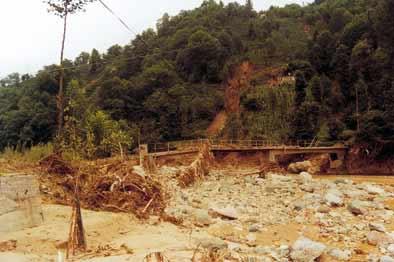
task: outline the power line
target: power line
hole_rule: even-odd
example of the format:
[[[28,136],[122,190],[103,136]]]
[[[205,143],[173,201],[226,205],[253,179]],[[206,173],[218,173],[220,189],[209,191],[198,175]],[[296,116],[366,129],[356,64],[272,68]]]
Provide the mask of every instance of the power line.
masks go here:
[[[130,32],[134,34],[136,34],[121,18],[117,15],[116,14],[112,9],[101,0],[98,1],[105,7],[103,8],[105,8],[114,16],[119,20],[122,25],[124,25],[125,28]]]
[[[103,0],[99,0],[99,1],[104,7],[107,10],[120,21],[121,24],[130,32],[136,36],[138,36],[139,35],[135,32],[137,31],[132,30],[130,26],[129,27],[125,21],[119,16],[106,4],[105,4]],[[141,38],[139,38],[140,41],[144,43],[147,47],[149,47],[147,43]]]

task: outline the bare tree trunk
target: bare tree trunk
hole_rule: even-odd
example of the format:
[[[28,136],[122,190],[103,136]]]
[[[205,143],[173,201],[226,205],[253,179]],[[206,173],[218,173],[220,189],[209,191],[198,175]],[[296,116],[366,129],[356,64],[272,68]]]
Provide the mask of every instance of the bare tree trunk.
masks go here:
[[[64,26],[62,42],[61,48],[60,63],[59,87],[57,98],[57,139],[61,139],[63,137],[64,113],[64,67],[63,69],[64,52],[65,44],[67,28],[67,20],[68,14],[66,10],[66,12],[64,16]],[[58,143],[55,147],[58,151],[60,146]],[[56,142],[59,143],[59,140]],[[67,10],[67,6],[66,9]]]

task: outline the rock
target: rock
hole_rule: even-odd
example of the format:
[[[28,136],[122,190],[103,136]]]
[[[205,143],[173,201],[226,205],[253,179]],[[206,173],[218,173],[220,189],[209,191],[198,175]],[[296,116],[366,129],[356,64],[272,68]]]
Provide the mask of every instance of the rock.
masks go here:
[[[293,163],[288,166],[288,171],[295,174],[306,171],[312,167],[312,163],[309,161],[302,161],[304,162],[299,162]]]
[[[266,255],[270,253],[271,253],[271,249],[268,247],[264,246],[260,246],[253,249],[254,253],[261,255]]]
[[[315,242],[309,239],[304,237],[300,237],[293,245],[291,249],[290,257],[296,262],[311,262],[320,257],[326,249],[326,247],[323,243]]]
[[[374,231],[383,232],[383,233],[386,232],[385,226],[384,225],[372,222],[369,225],[370,230]]]
[[[349,189],[351,190],[347,190],[343,193],[347,196],[352,199],[359,198],[364,196],[367,194],[363,191],[358,189]]]
[[[265,177],[272,182],[277,183],[285,182],[289,182],[291,181],[291,177],[282,175],[274,174],[275,173],[270,173]]]
[[[280,185],[274,185],[270,184],[272,185],[268,185],[265,187],[265,191],[268,193],[276,193],[274,192],[278,190],[282,188],[281,187]]]
[[[394,258],[389,256],[382,256],[379,261],[380,262],[394,262]]]
[[[322,213],[329,213],[330,212],[330,208],[326,206],[320,206],[317,210],[317,212]]]
[[[310,184],[304,184],[300,186],[300,189],[304,191],[309,193],[313,193],[315,190],[314,186]]]
[[[330,252],[328,254],[334,258],[340,261],[346,261],[350,260],[352,252],[349,250],[341,250],[337,248],[330,250]]]
[[[209,238],[205,239],[201,239],[198,244],[202,247],[206,249],[226,249],[228,246],[228,244],[224,241],[219,238]]]
[[[230,220],[235,220],[239,218],[239,215],[236,209],[232,207],[220,208],[214,208],[216,207],[212,208],[212,211],[216,214],[223,218],[232,219]]]
[[[355,215],[360,215],[365,214],[366,210],[365,212],[364,204],[363,202],[358,200],[355,200],[350,203],[349,203],[348,207],[347,207],[349,211]]]
[[[260,226],[256,224],[252,225],[249,227],[249,232],[256,233],[254,232],[259,232],[260,230]]]
[[[394,238],[388,234],[376,231],[372,231],[367,234],[367,240],[368,244],[376,246],[382,246],[387,245],[394,244]]]
[[[308,174],[310,173],[305,172],[301,172],[298,177],[298,181],[304,184],[305,184],[312,181],[313,179],[312,175]]]
[[[326,194],[324,198],[327,204],[329,204],[331,206],[341,206],[343,205],[343,201],[342,197],[331,192],[330,192]]]
[[[387,248],[387,252],[392,256],[394,256],[394,244],[390,244]]]
[[[294,202],[294,204],[293,202],[294,208],[296,211],[300,211],[305,208],[306,204],[305,205],[305,201],[301,200],[298,200]]]
[[[365,186],[365,190],[370,194],[375,195],[383,195],[385,192],[385,190],[379,187],[371,185],[369,185],[369,184]]]
[[[213,220],[212,219],[208,213],[208,211],[201,209],[197,209],[194,211],[194,215],[196,224],[200,225],[201,226],[207,226],[213,224]]]
[[[251,233],[250,233],[246,236],[247,244],[248,246],[253,247],[257,246],[256,239],[256,235]]]
[[[339,179],[335,179],[334,182],[334,183],[338,185],[341,184],[348,184],[348,180],[343,178],[337,178]]]
[[[286,245],[282,245],[279,247],[278,254],[282,257],[288,257],[290,253],[290,247]]]

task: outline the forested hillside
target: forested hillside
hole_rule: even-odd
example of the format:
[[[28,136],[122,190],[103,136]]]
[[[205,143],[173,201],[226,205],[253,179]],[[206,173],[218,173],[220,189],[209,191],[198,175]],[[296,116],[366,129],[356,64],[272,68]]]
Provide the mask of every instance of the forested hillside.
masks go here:
[[[378,157],[393,152],[394,130],[394,0],[320,0],[303,7],[294,4],[281,8],[273,7],[266,11],[256,12],[250,0],[243,5],[232,3],[225,5],[221,2],[210,0],[193,10],[184,11],[173,17],[165,14],[158,21],[155,29],[147,29],[125,46],[114,45],[101,55],[97,50],[81,53],[74,61],[68,60],[64,62],[66,87],[65,136],[60,140],[64,147],[78,150],[86,157],[109,155],[120,143],[131,150],[139,140],[143,142],[186,139],[206,136],[206,131],[217,114],[225,109],[225,82],[241,62],[248,61],[254,65],[254,76],[240,98],[240,112],[228,116],[226,126],[219,135],[234,138],[266,138],[280,141],[317,138],[321,141],[347,141],[354,144],[362,144]],[[48,65],[35,75],[13,74],[0,81],[0,149],[10,146],[20,148],[53,141],[56,127],[56,96],[58,89],[59,66]],[[268,68],[281,73],[275,77],[294,76],[295,80],[272,85],[269,80],[259,74]]]

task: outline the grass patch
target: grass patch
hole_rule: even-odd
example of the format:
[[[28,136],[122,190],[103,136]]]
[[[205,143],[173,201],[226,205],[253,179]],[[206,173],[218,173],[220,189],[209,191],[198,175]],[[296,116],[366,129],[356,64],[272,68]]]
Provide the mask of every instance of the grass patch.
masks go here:
[[[53,153],[53,145],[50,143],[46,144],[40,144],[35,146],[28,149],[22,150],[20,151],[10,147],[6,147],[0,155],[0,159],[2,159],[8,161],[20,161],[26,163],[36,163],[43,158]]]

